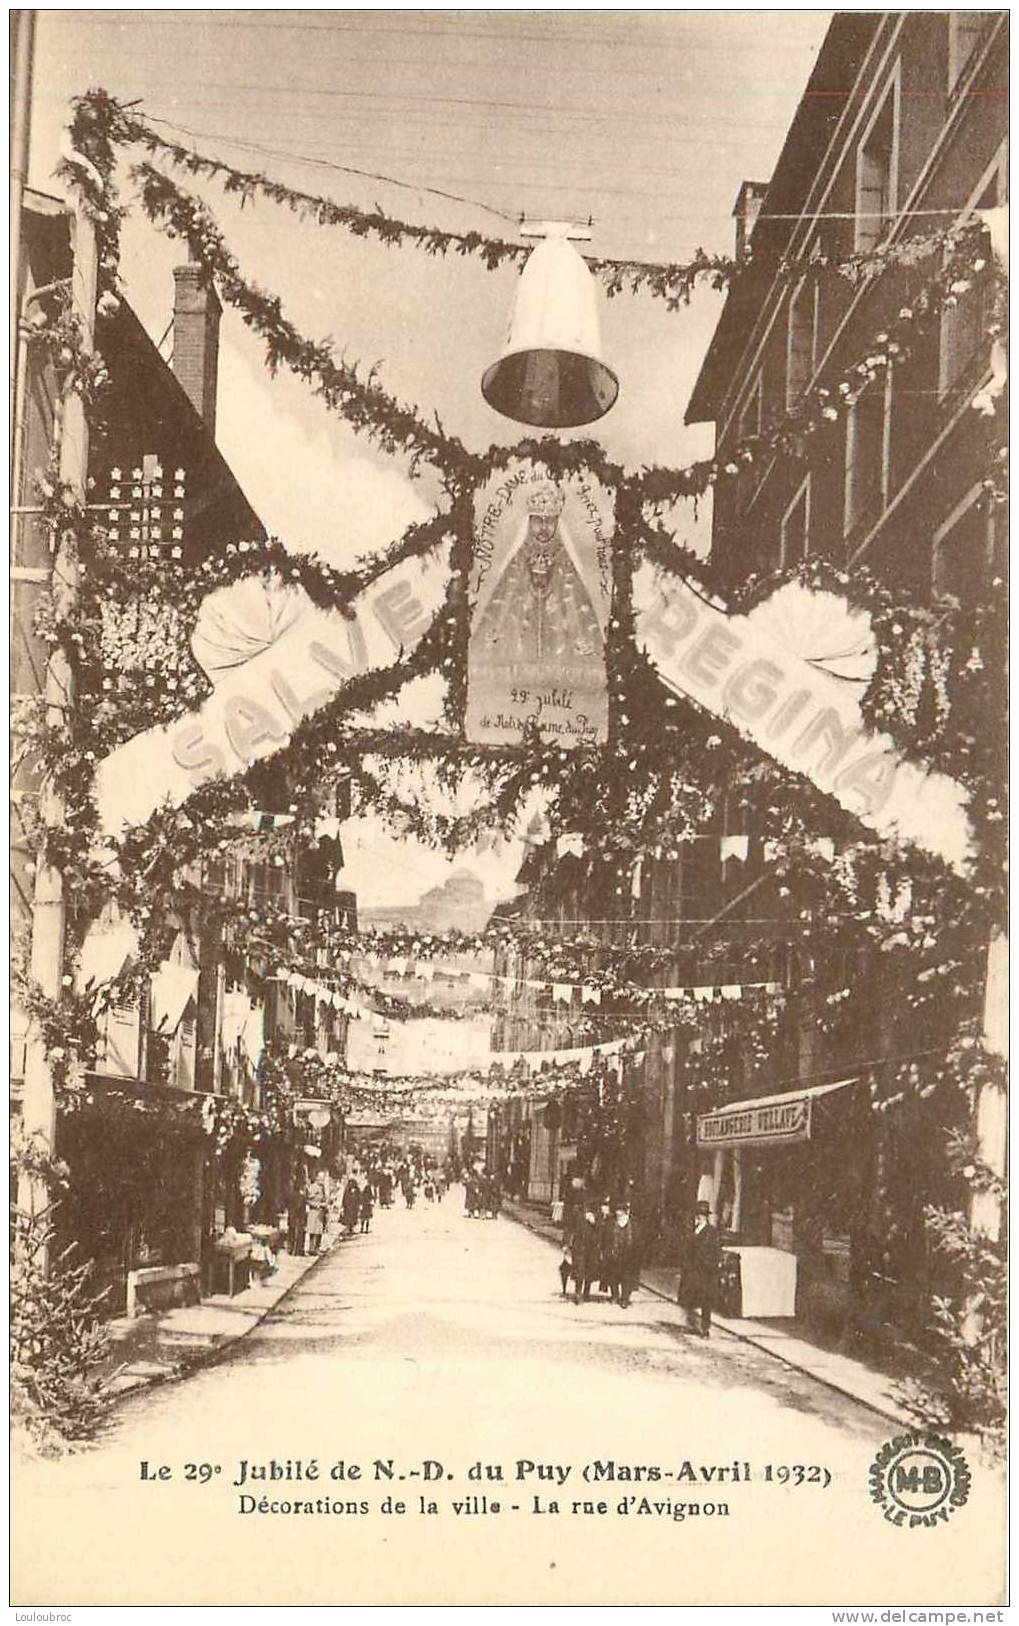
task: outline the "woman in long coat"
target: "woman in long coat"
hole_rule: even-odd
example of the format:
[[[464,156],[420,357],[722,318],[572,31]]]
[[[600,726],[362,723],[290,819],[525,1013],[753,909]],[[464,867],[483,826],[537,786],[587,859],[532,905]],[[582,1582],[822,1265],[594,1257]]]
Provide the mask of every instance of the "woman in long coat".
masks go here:
[[[342,1220],[345,1232],[348,1237],[352,1235],[360,1219],[361,1197],[360,1189],[356,1181],[352,1178],[347,1182],[342,1201],[341,1210]]]

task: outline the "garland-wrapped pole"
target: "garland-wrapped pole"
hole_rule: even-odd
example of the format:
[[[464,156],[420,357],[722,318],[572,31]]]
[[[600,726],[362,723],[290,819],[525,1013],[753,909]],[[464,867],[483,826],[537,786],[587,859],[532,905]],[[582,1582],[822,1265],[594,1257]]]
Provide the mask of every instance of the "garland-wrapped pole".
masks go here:
[[[62,997],[67,896],[61,871],[40,852],[35,872],[29,973],[42,994],[56,1003]],[[53,1156],[56,1127],[56,1101],[52,1062],[39,1021],[32,1018],[27,1036],[22,1112],[25,1136],[47,1157]],[[58,439],[60,485],[70,498],[85,508],[90,431],[84,398],[72,388],[64,393],[55,429]],[[83,346],[90,351],[94,340],[98,274],[97,237],[80,203],[74,213],[71,290],[71,308],[78,320]],[[62,727],[74,701],[72,669],[62,645],[56,644],[47,662],[43,697],[50,726]],[[71,614],[78,592],[78,558],[70,529],[54,538],[53,597],[63,615]],[[50,1203],[49,1189],[31,1169],[22,1175],[18,1195],[21,1211],[37,1215]],[[47,778],[39,795],[42,832],[60,828],[64,822],[64,796]]]

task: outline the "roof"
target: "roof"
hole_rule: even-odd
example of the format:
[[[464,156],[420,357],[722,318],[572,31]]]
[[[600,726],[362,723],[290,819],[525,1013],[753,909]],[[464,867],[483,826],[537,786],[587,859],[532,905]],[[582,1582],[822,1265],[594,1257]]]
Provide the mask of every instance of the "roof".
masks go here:
[[[882,12],[840,13],[834,15],[803,96],[793,118],[753,230],[753,257],[735,277],[684,414],[685,424],[715,421],[733,379],[749,334],[767,295],[777,261],[785,249],[818,172],[818,168],[882,17]]]
[[[107,430],[105,452],[117,461],[149,449],[186,467],[188,503],[187,532],[189,551],[199,558],[205,546],[216,540],[252,539],[265,534],[264,528],[186,391],[126,300],[122,300],[116,313],[103,321],[101,333],[102,348],[110,367],[111,383],[106,405]],[[101,466],[104,456],[97,445],[95,460]]]
[[[185,467],[188,479],[187,546],[197,558],[211,542],[264,536],[266,530],[179,380],[125,298],[121,298],[115,311],[98,325],[97,340],[109,365],[110,383],[104,406],[105,426],[95,426],[91,446],[92,473],[101,485],[106,464],[133,460],[150,451]],[[24,253],[18,276],[23,287],[30,266],[32,283],[37,286],[71,275],[73,211],[61,199],[28,187],[23,193]]]

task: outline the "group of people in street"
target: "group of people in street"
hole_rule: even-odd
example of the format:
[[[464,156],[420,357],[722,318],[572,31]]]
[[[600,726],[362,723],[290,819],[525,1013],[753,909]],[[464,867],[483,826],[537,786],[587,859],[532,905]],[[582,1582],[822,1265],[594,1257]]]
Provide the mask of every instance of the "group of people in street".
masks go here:
[[[408,1210],[413,1208],[420,1193],[429,1202],[441,1201],[449,1185],[449,1170],[414,1146],[402,1151],[390,1146],[364,1148],[345,1175],[334,1170],[330,1172],[319,1162],[320,1150],[310,1145],[304,1148],[301,1168],[293,1183],[286,1221],[288,1251],[294,1255],[315,1255],[321,1251],[325,1240],[337,1236],[341,1239],[370,1233],[377,1208],[392,1209],[399,1194]]]
[[[628,1308],[640,1278],[642,1253],[648,1240],[637,1217],[631,1187],[615,1199],[608,1194],[593,1198],[583,1180],[573,1181],[572,1200],[565,1207],[563,1253],[559,1268],[562,1297],[572,1294],[575,1303],[590,1301],[594,1288],[624,1309]],[[691,1330],[705,1338],[710,1336],[712,1317],[718,1300],[722,1250],[720,1232],[711,1217],[710,1203],[699,1200],[683,1232],[677,1299],[687,1314]]]
[[[358,1163],[353,1165],[345,1187],[341,1205],[343,1234],[349,1238],[357,1229],[361,1235],[370,1232],[376,1206],[386,1210],[392,1208],[399,1193],[407,1209],[413,1209],[419,1194],[428,1202],[442,1201],[449,1183],[448,1170],[432,1157],[413,1146],[402,1153],[389,1148],[364,1148]]]
[[[436,1160],[415,1147],[399,1150],[387,1146],[363,1149],[344,1180],[333,1177],[323,1168],[309,1167],[291,1206],[288,1242],[290,1252],[317,1255],[326,1239],[338,1234],[343,1239],[370,1233],[376,1208],[391,1209],[400,1194],[407,1209],[414,1209],[419,1193],[427,1203],[441,1202],[452,1180],[463,1179],[466,1216],[496,1219],[502,1210],[502,1188],[497,1173],[479,1164],[460,1169]],[[591,1194],[587,1178],[574,1178],[565,1208],[563,1250],[559,1269],[562,1297],[572,1296],[574,1303],[589,1302],[595,1290],[626,1310],[639,1283],[642,1251],[648,1240],[636,1214],[631,1185],[619,1196]],[[696,1202],[692,1227],[685,1228],[678,1296],[694,1332],[708,1338],[718,1297],[722,1255],[721,1238],[706,1200]]]
[[[501,1211],[502,1201],[502,1192],[498,1177],[486,1168],[467,1170],[464,1174],[465,1198],[465,1211],[468,1217],[480,1217],[497,1220]]]
[[[563,1297],[567,1296],[572,1280],[574,1302],[589,1301],[594,1284],[624,1310],[628,1308],[639,1277],[639,1249],[638,1230],[628,1197],[615,1202],[606,1194],[599,1202],[579,1205],[571,1211],[564,1238],[564,1250],[559,1269]]]
[[[344,1237],[351,1237],[357,1229],[362,1235],[370,1232],[374,1214],[375,1200],[371,1182],[362,1176],[363,1183],[359,1183],[357,1176],[352,1172],[345,1185],[340,1212]]]

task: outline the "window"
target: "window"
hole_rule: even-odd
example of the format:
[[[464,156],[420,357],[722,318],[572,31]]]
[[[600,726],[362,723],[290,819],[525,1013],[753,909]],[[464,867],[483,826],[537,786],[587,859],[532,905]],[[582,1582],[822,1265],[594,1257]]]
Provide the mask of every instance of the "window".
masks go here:
[[[952,304],[945,303],[941,313],[938,387],[939,399],[976,383],[986,370],[989,348],[985,329],[988,319],[988,285],[986,268],[984,273],[959,280],[971,284],[949,292]],[[992,174],[969,204],[966,214],[996,207],[1003,201],[1004,184],[1000,166],[996,164]],[[990,265],[991,251],[989,241],[985,261]]]
[[[992,529],[988,506],[981,486],[975,486],[935,535],[932,563],[932,587],[936,595],[949,594],[963,603],[972,602],[991,559]]]
[[[889,414],[887,409],[891,372],[883,379],[876,380],[863,391],[851,409],[847,423],[844,528],[847,535],[876,518],[883,506],[888,492]]]
[[[949,13],[948,92],[952,93],[972,60],[978,44],[995,13],[982,11],[954,11]]]
[[[790,300],[788,319],[786,381],[786,411],[791,412],[798,406],[814,373],[817,317],[818,283],[813,276],[802,281]]]
[[[895,211],[897,186],[899,81],[897,72],[857,151],[855,252],[867,252],[878,243]]]
[[[242,861],[235,855],[227,854],[221,857],[205,860],[203,872],[203,881],[208,892],[230,898],[240,897],[241,891]]]
[[[782,517],[780,532],[780,569],[792,566],[806,558],[809,552],[810,506],[810,480],[809,475],[802,484]]]
[[[274,902],[281,903],[286,899],[290,877],[285,865],[278,865],[271,863],[251,865],[248,883],[249,891],[249,903],[256,906]]]

